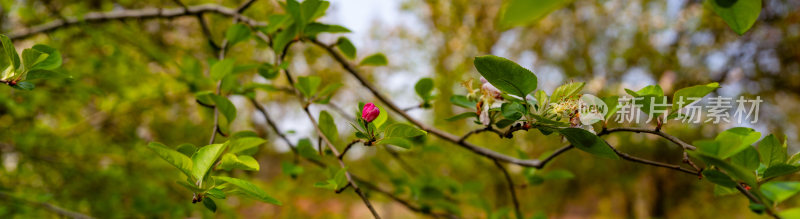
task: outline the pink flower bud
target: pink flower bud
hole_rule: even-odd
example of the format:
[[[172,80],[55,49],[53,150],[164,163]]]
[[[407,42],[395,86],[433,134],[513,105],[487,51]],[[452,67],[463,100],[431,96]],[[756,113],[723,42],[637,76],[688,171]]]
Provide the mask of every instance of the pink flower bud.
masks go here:
[[[362,114],[361,118],[367,122],[367,123],[371,122],[375,119],[377,118],[380,113],[380,111],[378,107],[377,107],[372,103],[368,103],[366,104],[365,104],[362,110]]]

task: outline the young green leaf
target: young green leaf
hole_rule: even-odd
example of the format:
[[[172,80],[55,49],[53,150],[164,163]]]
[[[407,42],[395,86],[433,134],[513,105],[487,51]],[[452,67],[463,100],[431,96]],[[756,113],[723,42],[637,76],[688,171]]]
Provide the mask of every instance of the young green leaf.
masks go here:
[[[719,142],[720,147],[718,153],[716,154],[719,158],[724,159],[728,158],[736,154],[749,147],[760,139],[761,135],[760,133],[751,128],[741,127],[736,127],[724,131],[717,136],[715,140]]]
[[[326,111],[324,110],[320,112],[319,119],[319,127],[324,136],[326,137],[332,142],[336,142],[338,138],[338,131],[335,123],[333,117]]]
[[[757,150],[754,147],[750,146],[740,152],[732,156],[731,157],[731,163],[745,168],[751,171],[755,171],[760,165],[759,154]]]
[[[34,49],[30,48],[26,49],[24,49],[22,53],[22,63],[25,70],[30,70],[36,65],[45,60],[49,55]]]
[[[192,162],[192,176],[199,181],[203,181],[208,170],[213,166],[217,159],[223,152],[226,144],[212,144],[200,148],[191,158]]]
[[[187,158],[192,156],[198,149],[195,145],[187,143],[179,145],[176,149],[177,151],[187,156]]]
[[[387,111],[380,105],[376,105],[379,109],[380,112],[378,116],[371,124],[373,124],[376,128],[380,128],[381,127],[385,124],[388,119],[388,111]],[[361,109],[363,109],[363,106],[361,106]]]
[[[503,103],[501,106],[501,112],[504,117],[509,120],[515,121],[520,119],[527,111],[523,105],[517,102],[509,102],[507,103]]]
[[[368,65],[373,66],[384,66],[388,64],[388,61],[384,54],[380,53],[376,53],[365,58],[358,64],[364,66]]]
[[[183,172],[187,176],[191,178],[193,176],[192,172],[193,168],[193,163],[191,159],[185,155],[179,152],[166,147],[162,143],[152,142],[148,144],[148,148],[152,150],[160,157]]]
[[[337,41],[336,45],[339,50],[348,58],[353,60],[356,56],[356,49],[355,47],[349,39],[345,37],[339,37]]]
[[[475,109],[477,104],[477,102],[469,100],[466,96],[460,95],[454,95],[449,99],[451,103],[458,106],[469,109]]]
[[[775,203],[779,203],[783,201],[800,192],[800,182],[787,182],[773,181],[762,184],[760,188],[763,195]]]
[[[259,137],[239,137],[239,138],[228,140],[229,148],[229,152],[235,154],[240,154],[250,155],[254,154],[256,148],[267,141]]]
[[[221,160],[217,168],[229,171],[232,169],[238,169],[250,171],[259,171],[260,167],[259,163],[251,156],[247,155],[240,155],[238,156],[232,153],[227,153],[223,155]]]
[[[211,188],[213,189],[209,189],[206,194],[210,197],[212,197],[218,199],[225,199],[226,197],[225,193],[221,189],[215,188]]]
[[[311,141],[307,138],[303,138],[298,141],[297,146],[298,153],[302,156],[309,159],[316,160],[321,160],[321,156],[318,153],[313,147]]]
[[[434,83],[432,79],[430,78],[421,78],[415,85],[415,90],[417,94],[422,100],[426,101],[430,100],[432,96],[431,95],[433,89]]]
[[[559,132],[564,135],[571,144],[577,148],[597,156],[616,160],[620,158],[618,156],[614,151],[605,141],[598,136],[594,134],[583,129],[577,128],[567,128],[559,130]]]
[[[715,82],[704,85],[698,85],[690,87],[680,89],[675,92],[673,96],[673,101],[672,106],[671,113],[676,113],[679,109],[692,103],[696,101],[688,98],[701,98],[712,92],[720,87],[718,83]]]
[[[410,125],[409,125],[402,123],[396,123],[389,125],[386,129],[386,137],[393,137],[408,138],[428,134],[424,131],[416,128]]]
[[[224,115],[228,122],[233,122],[236,117],[237,114],[235,106],[230,101],[228,98],[214,94],[211,94],[209,97],[212,99],[219,111],[220,112]]]
[[[251,31],[246,25],[241,23],[238,23],[234,25],[230,27],[229,27],[226,33],[226,39],[228,42],[228,46],[231,47],[240,42],[242,42],[248,39],[251,35]]]
[[[477,118],[478,115],[474,112],[465,112],[446,119],[444,120],[449,121],[455,121],[467,118]]]
[[[62,63],[62,58],[60,52],[54,48],[41,44],[37,44],[32,47],[32,49],[39,51],[48,55],[45,59],[35,64],[31,70],[54,70],[60,67]]]
[[[785,144],[781,144],[779,140],[772,134],[770,134],[761,141],[758,146],[758,151],[761,157],[761,161],[765,166],[770,167],[775,165],[782,164],[786,163],[787,157],[787,148]]]
[[[247,196],[248,197],[267,203],[278,205],[282,205],[282,203],[268,195],[266,192],[254,184],[247,181],[235,178],[220,176],[216,177],[216,178],[223,181],[233,185],[239,188],[238,191]]]
[[[412,145],[412,143],[408,140],[404,138],[398,137],[388,137],[381,140],[377,143],[383,144],[387,144],[396,146],[401,147],[406,149],[410,149]]]
[[[487,55],[485,56],[480,56],[475,58],[474,63],[475,67],[486,80],[500,90],[523,98],[529,93],[535,90],[537,86],[537,78],[530,70],[526,69],[510,60],[504,58],[491,55]]]
[[[233,72],[235,61],[232,59],[223,59],[213,64],[210,70],[210,73],[212,80],[217,81],[221,80],[223,78],[229,74]]]
[[[554,90],[554,91],[550,98],[552,101],[557,102],[570,98],[576,95],[581,91],[585,84],[584,82],[572,82],[560,86]]]
[[[500,23],[504,26],[508,27],[515,26],[523,26],[539,20],[554,11],[563,7],[573,0],[510,0],[503,8],[502,18]]]
[[[298,90],[305,96],[309,98],[313,97],[317,92],[320,84],[321,84],[321,78],[317,76],[301,76],[303,77],[298,77],[298,81],[297,86]]]
[[[758,18],[762,8],[762,0],[707,0],[705,2],[706,6],[710,8],[727,23],[730,28],[739,35],[743,35],[748,30],[749,30]]]
[[[13,44],[10,39],[7,36],[0,34],[0,42],[5,53],[5,57],[7,58],[7,62],[9,66],[13,66],[13,69],[19,69],[20,67],[20,59]]]

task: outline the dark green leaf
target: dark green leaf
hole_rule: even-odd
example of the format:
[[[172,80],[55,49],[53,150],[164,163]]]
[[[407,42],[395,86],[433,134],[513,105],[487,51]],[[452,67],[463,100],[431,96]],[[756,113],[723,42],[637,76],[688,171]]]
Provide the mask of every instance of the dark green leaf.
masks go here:
[[[579,128],[566,128],[558,131],[563,134],[571,144],[577,148],[589,153],[602,157],[612,159],[619,159],[619,158],[612,148],[602,139],[598,136],[587,131]]]
[[[508,103],[503,103],[501,106],[501,110],[502,114],[506,119],[514,121],[519,120],[526,112],[526,111],[525,107],[521,104],[517,102],[506,102]]]
[[[777,164],[767,168],[764,172],[763,177],[765,179],[782,176],[794,173],[798,171],[800,171],[800,167],[790,165],[786,164]]]
[[[714,12],[724,20],[733,31],[741,35],[751,28],[759,16],[762,6],[762,0],[706,0],[706,5],[711,8]]]
[[[192,156],[198,149],[195,145],[187,143],[179,145],[176,149],[177,151],[187,156],[187,158]]]
[[[388,64],[388,61],[384,54],[380,53],[376,53],[365,58],[358,64],[363,66],[367,65],[376,66],[384,66]]]
[[[39,62],[33,66],[33,69],[46,70],[54,70],[60,67],[62,63],[62,58],[60,52],[54,48],[44,45],[40,44],[36,44],[31,48],[49,55],[45,59]]]
[[[735,188],[737,185],[737,183],[731,179],[728,175],[719,171],[711,169],[707,169],[702,172],[702,173],[704,177],[705,178],[711,182],[716,184],[722,186],[730,188]]]
[[[299,140],[297,144],[297,149],[299,154],[304,157],[309,159],[316,160],[321,160],[321,156],[318,153],[313,147],[311,142],[308,138],[304,138]]]
[[[49,55],[34,49],[28,48],[29,49],[24,49],[22,52],[22,63],[25,70],[30,70],[36,65],[41,62],[45,60]]]
[[[202,202],[205,207],[213,212],[216,212],[217,208],[217,207],[214,201],[210,198],[204,198]]]
[[[28,81],[21,81],[23,82],[19,82],[11,87],[22,90],[31,90],[35,88],[35,85],[32,83]]]
[[[697,151],[687,151],[688,154],[703,161],[708,165],[713,165],[719,168],[729,175],[738,180],[744,182],[749,185],[753,186],[757,185],[755,174],[742,167],[735,165],[729,163],[712,155]]]
[[[356,56],[356,49],[355,47],[349,39],[345,37],[339,37],[337,41],[336,45],[339,50],[347,57],[350,59],[354,59]]]
[[[278,205],[282,205],[282,203],[268,195],[266,192],[250,182],[235,178],[220,176],[215,178],[233,185],[239,188],[238,191],[247,196],[254,199],[267,203]]]
[[[529,93],[536,89],[537,85],[537,78],[530,70],[526,69],[514,62],[504,58],[491,55],[484,56],[475,57],[474,64],[475,66],[482,76],[490,83],[500,90],[523,98]]]
[[[313,23],[308,24],[305,28],[304,33],[305,36],[311,37],[315,36],[320,33],[347,33],[351,32],[350,30],[342,26],[336,25],[325,24],[313,22]]]
[[[415,85],[415,90],[418,96],[423,100],[427,101],[431,98],[431,94],[433,89],[434,83],[432,79],[430,78],[421,78]]]

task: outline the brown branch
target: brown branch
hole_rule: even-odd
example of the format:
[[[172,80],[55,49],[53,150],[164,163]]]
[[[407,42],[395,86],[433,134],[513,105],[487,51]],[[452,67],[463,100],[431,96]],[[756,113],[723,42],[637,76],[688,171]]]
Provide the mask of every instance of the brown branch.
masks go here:
[[[351,147],[357,143],[362,142],[360,139],[356,139],[349,143],[343,150],[339,156],[337,156],[338,159],[342,159],[345,155],[347,151],[348,152]]]
[[[501,170],[504,175],[509,188],[509,191],[511,195],[514,206],[516,216],[518,219],[522,219],[523,215],[520,209],[520,205],[518,199],[516,195],[515,186],[512,179],[511,179],[510,175],[506,169],[499,161],[495,160],[493,160],[494,164]]]
[[[747,189],[745,189],[742,185],[737,183],[736,189],[741,193],[747,197],[751,202],[763,205],[765,206],[765,212],[769,215],[776,219],[781,219],[781,217],[774,212],[771,208],[771,207],[766,205],[766,204],[753,194]]]
[[[620,157],[625,160],[644,164],[659,167],[661,167],[683,172],[694,175],[698,175],[701,173],[698,171],[690,170],[682,167],[679,165],[675,165],[669,164],[648,160],[641,158],[632,156],[625,153],[621,152],[607,142],[605,143]]]
[[[71,218],[80,219],[89,219],[93,218],[93,217],[80,213],[65,209],[61,207],[44,202],[33,201],[17,197],[5,192],[0,191],[0,198],[4,199],[15,200],[16,203],[21,203],[23,202],[40,207],[46,210],[54,213],[60,216]]]
[[[210,45],[214,51],[218,51],[222,48],[218,45],[214,42],[212,32],[211,34],[210,29],[202,14],[196,14],[196,17],[201,27],[201,30],[206,37]],[[180,0],[173,0],[175,3],[182,7],[185,11],[189,11],[189,7],[186,5]]]
[[[234,17],[248,25],[253,26],[266,26],[266,23],[257,21],[248,17],[239,15],[237,9],[233,9],[215,4],[205,4],[194,6],[187,6],[188,10],[184,8],[173,8],[169,9],[157,8],[131,9],[126,9],[103,12],[90,12],[81,17],[75,17],[57,20],[28,28],[18,30],[8,35],[13,40],[28,38],[36,34],[48,32],[82,23],[99,23],[116,20],[139,19],[171,18],[185,16],[195,16],[207,13],[213,13],[225,16]]]
[[[674,136],[665,133],[659,130],[653,130],[645,128],[631,128],[622,127],[618,128],[605,129],[598,134],[598,135],[614,133],[615,132],[626,132],[643,133],[647,133],[657,135],[670,141],[680,146],[685,150],[696,150],[696,147],[681,140]]]

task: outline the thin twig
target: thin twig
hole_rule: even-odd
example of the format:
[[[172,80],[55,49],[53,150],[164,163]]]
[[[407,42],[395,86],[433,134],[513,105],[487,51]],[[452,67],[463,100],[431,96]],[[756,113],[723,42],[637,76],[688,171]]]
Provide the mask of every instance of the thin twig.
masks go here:
[[[74,17],[65,19],[61,19],[28,28],[18,30],[8,35],[10,39],[15,40],[30,37],[36,34],[43,33],[70,26],[83,23],[98,23],[116,20],[139,19],[169,18],[185,16],[194,16],[199,14],[214,13],[225,16],[236,17],[241,21],[251,26],[266,26],[266,23],[257,21],[245,16],[238,15],[237,10],[214,4],[204,4],[195,6],[187,6],[188,10],[181,8],[164,9],[160,8],[128,9],[117,10],[105,12],[91,12],[79,17]]]
[[[362,142],[360,139],[356,139],[356,140],[351,141],[343,150],[339,156],[336,157],[339,159],[343,159],[344,155],[345,157],[346,152],[348,152],[351,147],[357,143]]]
[[[494,164],[501,170],[505,177],[507,184],[508,184],[509,192],[511,195],[514,206],[515,211],[517,219],[522,219],[523,217],[522,213],[520,209],[520,205],[517,196],[516,197],[515,185],[510,175],[506,169],[499,161],[495,160],[493,160]]]
[[[93,217],[77,212],[71,211],[55,205],[44,202],[40,202],[16,197],[6,192],[0,191],[0,199],[8,199],[13,200],[12,203],[21,203],[23,202],[40,207],[46,210],[54,213],[60,216],[77,219],[89,219],[93,218]]]

